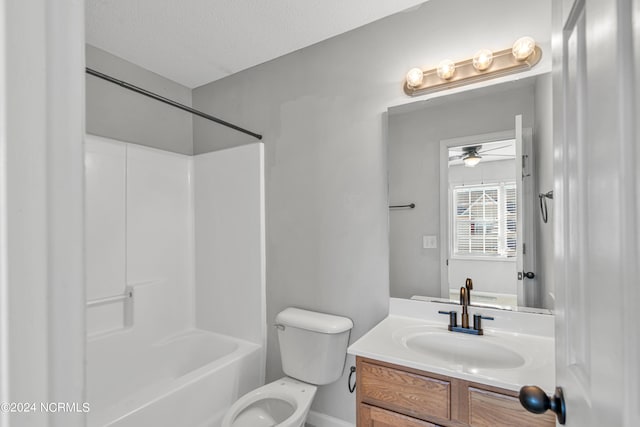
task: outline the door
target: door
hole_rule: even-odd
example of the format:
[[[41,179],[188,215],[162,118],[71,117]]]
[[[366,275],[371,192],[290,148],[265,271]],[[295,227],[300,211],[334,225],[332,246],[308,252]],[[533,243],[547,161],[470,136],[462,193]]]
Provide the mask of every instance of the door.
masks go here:
[[[554,222],[556,290],[556,367],[557,385],[563,388],[567,412],[566,425],[575,427],[596,426],[640,426],[639,336],[635,312],[639,303],[638,280],[638,230],[640,175],[637,168],[640,151],[635,123],[638,114],[637,105],[638,46],[632,46],[638,39],[638,0],[565,0],[554,3],[554,175]]]
[[[523,146],[522,123],[522,114],[515,116],[515,138],[516,154],[515,161],[517,186],[518,190],[516,193],[517,218],[516,225],[516,261],[517,283],[516,287],[517,291],[518,306],[526,306],[525,295],[524,278],[522,274],[524,270],[524,262],[523,258],[524,254],[523,225],[523,195],[522,186],[524,183],[523,162]]]
[[[76,0],[40,1],[0,1],[0,427],[78,427],[86,425],[84,412],[41,410],[40,404],[63,402],[66,407],[84,402],[84,349],[85,343],[83,259],[83,169],[82,144],[84,132],[84,2]],[[22,411],[5,410],[9,407],[26,409]]]
[[[525,307],[541,307],[541,292],[535,277],[536,265],[536,244],[533,216],[535,207],[532,202],[534,197],[533,186],[533,175],[532,128],[522,128],[522,115],[516,115],[514,129],[516,153],[515,161],[517,186],[516,195],[517,199],[516,244],[516,289],[518,306]],[[531,276],[524,273],[534,273]]]

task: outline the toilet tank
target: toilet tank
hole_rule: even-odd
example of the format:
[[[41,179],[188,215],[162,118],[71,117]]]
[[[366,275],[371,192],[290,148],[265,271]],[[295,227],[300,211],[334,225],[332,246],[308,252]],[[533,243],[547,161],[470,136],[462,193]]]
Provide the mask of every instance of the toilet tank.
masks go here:
[[[275,316],[283,370],[286,375],[310,384],[321,385],[332,383],[341,377],[344,368],[349,337],[353,324],[349,318],[311,311],[295,308],[287,308]]]

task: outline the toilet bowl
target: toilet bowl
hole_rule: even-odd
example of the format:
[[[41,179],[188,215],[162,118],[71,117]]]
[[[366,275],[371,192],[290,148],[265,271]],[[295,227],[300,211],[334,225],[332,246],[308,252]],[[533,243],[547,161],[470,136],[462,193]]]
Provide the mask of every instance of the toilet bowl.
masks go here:
[[[318,387],[285,377],[248,393],[235,402],[227,412],[222,422],[222,427],[299,427],[303,426],[315,394]]]
[[[343,373],[350,332],[354,324],[349,318],[290,307],[277,314],[275,326],[277,330],[283,371],[287,376],[257,389],[243,396],[230,407],[223,420],[221,427],[302,427],[309,412],[317,387],[335,382]]]

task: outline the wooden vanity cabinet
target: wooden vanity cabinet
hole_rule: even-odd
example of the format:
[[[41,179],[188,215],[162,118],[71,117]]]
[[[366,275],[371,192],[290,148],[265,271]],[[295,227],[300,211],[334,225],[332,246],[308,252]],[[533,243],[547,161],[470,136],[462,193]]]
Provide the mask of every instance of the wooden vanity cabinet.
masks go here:
[[[362,357],[356,357],[357,395],[357,427],[429,427],[433,426],[452,427],[551,427],[555,426],[555,419],[552,413],[538,415],[527,412],[518,401],[517,392],[422,371]]]
[[[375,427],[436,427],[438,426],[429,422],[414,418],[373,406],[362,403],[359,407],[358,414],[358,426]]]

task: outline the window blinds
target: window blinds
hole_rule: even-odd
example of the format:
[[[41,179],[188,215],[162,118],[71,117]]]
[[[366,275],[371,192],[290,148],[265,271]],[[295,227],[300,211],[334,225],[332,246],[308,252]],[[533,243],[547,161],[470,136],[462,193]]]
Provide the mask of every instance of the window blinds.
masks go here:
[[[517,208],[516,187],[514,182],[488,185],[472,186],[454,186],[453,191],[454,214],[453,241],[454,255],[475,256],[491,256],[512,257],[516,256],[516,240]]]

